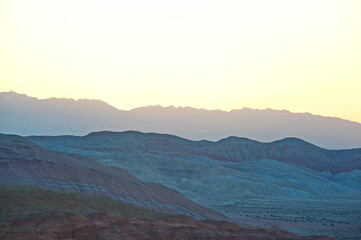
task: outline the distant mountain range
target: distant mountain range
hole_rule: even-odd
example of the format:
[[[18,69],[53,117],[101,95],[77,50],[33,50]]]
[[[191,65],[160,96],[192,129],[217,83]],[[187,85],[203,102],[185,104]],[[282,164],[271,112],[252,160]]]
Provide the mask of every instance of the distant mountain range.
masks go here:
[[[42,100],[13,92],[2,92],[0,96],[0,132],[23,135],[84,135],[90,132],[103,130],[118,131],[135,130],[145,132],[156,132],[172,134],[195,140],[217,140],[229,136],[236,136],[245,137],[262,141],[271,141],[288,137],[294,137],[301,138],[314,143],[319,146],[331,149],[352,148],[361,147],[361,123],[330,117],[326,117],[304,113],[294,113],[284,110],[257,110],[245,108],[240,110],[225,111],[197,109],[188,107],[182,108],[154,106],[143,107],[127,111],[117,109],[104,102],[97,100],[78,100],[53,98]]]
[[[262,143],[244,138],[230,137],[216,142],[206,141],[193,141],[171,135],[130,131],[124,132],[114,132],[104,131],[92,133],[82,137],[72,136],[60,136],[56,137],[34,136],[26,138],[41,146],[53,150],[81,155],[92,158],[106,165],[123,168],[130,172],[144,181],[159,183],[176,190],[192,200],[210,207],[214,204],[223,204],[235,202],[245,198],[280,198],[295,199],[302,198],[306,199],[315,198],[327,199],[332,198],[361,198],[361,149],[341,150],[326,150],[297,138],[288,138],[270,143]]]

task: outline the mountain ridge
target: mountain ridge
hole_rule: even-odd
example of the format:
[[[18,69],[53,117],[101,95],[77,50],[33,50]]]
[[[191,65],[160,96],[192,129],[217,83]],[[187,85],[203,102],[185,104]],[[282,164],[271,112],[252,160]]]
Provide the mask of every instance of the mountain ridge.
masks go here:
[[[189,107],[171,107],[154,106],[142,107],[129,110],[120,110],[100,100],[52,98],[42,100],[13,92],[2,92],[0,96],[0,132],[11,133],[24,136],[33,135],[83,135],[91,132],[104,130],[115,131],[133,130],[147,132],[167,133],[194,140],[219,140],[229,136],[236,136],[254,139],[258,141],[267,142],[291,136],[297,137],[314,143],[319,146],[330,149],[353,148],[361,146],[361,123],[334,117],[328,117],[306,113],[294,113],[287,110],[275,110],[267,109],[261,110],[245,108],[231,111],[198,109]]]
[[[243,144],[286,144],[302,146],[310,146],[326,150],[335,151],[360,150],[361,150],[361,146],[356,148],[346,149],[332,150],[321,147],[297,137],[288,137],[272,141],[267,142],[259,141],[244,137],[233,136],[229,136],[215,141],[209,140],[194,140],[179,136],[171,134],[160,133],[152,132],[143,132],[134,130],[122,131],[122,132],[103,130],[105,131],[98,131],[89,133],[85,135],[60,135],[56,136],[52,135],[33,135],[25,136],[25,138],[33,139],[40,138],[49,138],[72,137],[79,138],[96,137],[119,136],[125,136],[130,135],[146,137],[152,137],[176,139],[183,142],[201,143],[201,142],[217,144],[218,143],[227,143],[231,142]],[[15,134],[6,134],[9,135],[18,136]]]
[[[128,148],[132,150],[137,149],[141,150],[174,152],[180,154],[195,154],[199,156],[204,156],[228,162],[239,162],[251,160],[255,160],[272,159],[296,164],[310,168],[319,171],[330,171],[332,164],[340,169],[342,168],[342,163],[355,161],[355,163],[359,162],[358,159],[361,155],[361,148],[334,150],[329,150],[318,146],[299,138],[291,137],[269,142],[262,142],[256,141],[246,138],[242,138],[231,136],[217,141],[191,140],[181,137],[169,134],[149,133],[145,133],[138,131],[126,131],[122,132],[104,131],[93,132],[83,136],[30,136],[26,138],[46,148],[60,146],[76,146],[99,147]],[[354,166],[354,170],[361,169],[361,165]]]
[[[0,96],[2,94],[13,96],[18,95],[36,100],[42,101],[53,100],[62,100],[78,102],[83,102],[81,101],[90,102],[97,102],[101,104],[107,105],[118,111],[137,111],[145,109],[150,109],[154,108],[163,109],[172,109],[195,110],[199,110],[209,112],[216,112],[229,113],[243,111],[273,111],[290,113],[295,114],[302,114],[315,116],[325,118],[335,119],[340,120],[361,124],[361,122],[356,121],[339,117],[322,115],[309,112],[295,112],[285,109],[281,109],[265,108],[261,109],[245,107],[237,109],[226,110],[220,109],[214,109],[200,108],[188,106],[176,106],[172,105],[164,106],[159,104],[153,105],[148,105],[131,108],[127,110],[116,107],[102,100],[98,99],[78,98],[79,99],[73,98],[54,97],[46,98],[39,98],[28,95],[24,93],[18,93],[14,91],[7,91],[3,92],[0,92]]]

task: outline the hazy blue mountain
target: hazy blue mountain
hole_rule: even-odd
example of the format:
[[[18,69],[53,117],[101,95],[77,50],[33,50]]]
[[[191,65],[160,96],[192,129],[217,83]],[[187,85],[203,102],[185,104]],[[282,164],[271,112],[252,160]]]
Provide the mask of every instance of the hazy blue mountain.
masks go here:
[[[332,177],[331,179],[338,182],[351,187],[361,189],[361,170],[353,170],[353,171],[345,173],[343,172],[337,174]]]
[[[327,169],[327,161],[332,161],[332,167],[338,166],[340,169],[349,168],[341,162],[350,162],[349,160],[360,155],[361,149],[342,151],[331,151],[317,147],[300,139],[286,139],[269,143],[262,143],[242,138],[230,137],[217,142],[205,141],[193,141],[170,135],[152,133],[146,134],[139,132],[129,131],[120,133],[112,132],[98,132],[89,134],[83,137],[68,136],[50,137],[29,137],[30,140],[44,147],[91,157],[107,165],[124,168],[144,181],[148,181],[163,184],[178,191],[190,199],[209,206],[213,204],[224,204],[238,201],[245,198],[359,198],[361,194],[360,189],[347,179],[348,173],[344,173],[344,178],[337,177],[302,166],[301,156],[309,156],[309,162],[313,161],[317,162]],[[342,156],[342,159],[330,158],[333,156]],[[291,161],[296,156],[297,162]],[[270,159],[276,156],[280,159]],[[349,158],[344,157],[348,154]]]
[[[145,132],[156,132],[173,134],[195,140],[205,139],[214,141],[230,136],[237,136],[255,139],[259,141],[272,141],[292,136],[312,142],[319,146],[333,149],[361,147],[361,124],[337,118],[319,116],[306,113],[294,113],[284,110],[257,110],[245,108],[238,110],[227,111],[198,109],[187,107],[174,107],[148,106],[126,111],[119,110],[102,101],[85,99],[79,100],[53,98],[42,100],[13,92],[2,92],[0,96],[0,132],[23,135],[82,135],[95,131],[107,130],[118,131],[135,130]]]

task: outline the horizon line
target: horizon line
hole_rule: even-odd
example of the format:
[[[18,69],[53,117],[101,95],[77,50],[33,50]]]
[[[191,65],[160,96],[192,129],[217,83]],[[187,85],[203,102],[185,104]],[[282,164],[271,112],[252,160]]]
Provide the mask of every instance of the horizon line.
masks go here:
[[[40,101],[44,101],[54,99],[60,100],[83,101],[95,101],[100,102],[109,106],[119,111],[132,111],[144,108],[157,107],[164,108],[185,109],[189,108],[190,109],[217,112],[231,113],[233,112],[245,110],[262,111],[268,111],[266,110],[274,111],[287,112],[295,114],[307,114],[312,115],[317,117],[330,118],[342,120],[351,122],[361,124],[361,123],[355,120],[351,120],[340,117],[322,115],[314,113],[308,112],[294,112],[287,109],[278,109],[267,107],[269,108],[254,108],[244,107],[230,110],[216,109],[199,108],[190,106],[183,106],[171,105],[173,104],[167,106],[159,104],[152,105],[148,105],[140,106],[128,109],[121,109],[105,101],[100,99],[82,98],[77,98],[55,97],[41,98],[33,96],[29,96],[28,94],[24,93],[19,93],[10,89],[9,91],[4,91],[0,92],[0,94],[7,93],[26,96],[26,97],[35,99]]]

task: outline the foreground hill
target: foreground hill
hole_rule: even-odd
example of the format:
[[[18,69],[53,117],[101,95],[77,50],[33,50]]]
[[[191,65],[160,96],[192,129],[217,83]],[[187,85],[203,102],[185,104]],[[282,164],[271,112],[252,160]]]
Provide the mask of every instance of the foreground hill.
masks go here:
[[[72,154],[57,152],[45,149],[19,136],[0,134],[0,185],[35,185],[54,190],[67,190],[75,192],[91,193],[110,197],[117,200],[160,212],[172,214],[182,214],[191,216],[200,219],[226,219],[222,215],[192,202],[177,192],[161,185],[147,182],[143,182],[125,170],[115,167],[106,166],[89,158]]]
[[[201,221],[185,216],[175,216],[163,214],[119,202],[106,197],[76,193],[50,191],[31,186],[0,187],[0,235],[0,239],[6,240],[59,239],[98,240],[126,239],[130,240],[155,239],[159,240],[166,239],[176,239],[180,240],[195,239],[203,240],[231,239],[235,240],[250,239],[273,239],[314,240],[318,239],[329,240],[334,238],[323,236],[312,236],[304,237],[286,231],[244,227],[225,221]]]
[[[128,111],[119,110],[102,101],[82,99],[80,100],[51,98],[43,100],[12,92],[2,92],[0,96],[0,132],[24,135],[48,135],[71,134],[83,135],[89,132],[102,130],[123,131],[131,129],[146,132],[153,132],[168,133],[196,140],[200,139],[217,140],[232,135],[247,137],[261,141],[271,141],[291,136],[305,139],[323,147],[335,149],[361,147],[361,124],[337,118],[326,117],[304,113],[294,113],[284,110],[259,110],[249,109],[233,110],[229,112],[214,110],[195,109],[188,107],[183,108],[152,106],[139,108]]]
[[[92,133],[83,137],[68,136],[50,137],[28,137],[34,142],[48,148],[81,155],[91,157],[105,164],[124,168],[143,180],[163,184],[178,191],[188,198],[208,206],[236,202],[244,198],[318,198],[359,198],[361,193],[356,180],[359,176],[357,171],[334,176],[329,173],[316,171],[309,168],[323,171],[328,170],[336,172],[358,168],[361,149],[351,150],[332,151],[320,148],[298,139],[286,139],[270,143],[261,143],[247,139],[242,139],[231,137],[217,142],[201,141],[192,141],[174,136],[161,134],[146,134],[132,131],[123,133],[109,132],[102,132]],[[357,165],[347,164],[354,161]]]
[[[88,194],[76,192],[64,191],[54,191],[45,189],[32,185],[9,185],[9,186],[0,186],[0,218],[2,221],[9,222],[21,219],[34,218],[40,217],[57,213],[71,212],[83,215],[98,212],[110,212],[118,214],[136,217],[140,218],[149,219],[172,216],[171,215],[158,212],[135,206],[131,204],[115,200],[108,197],[92,194]]]

